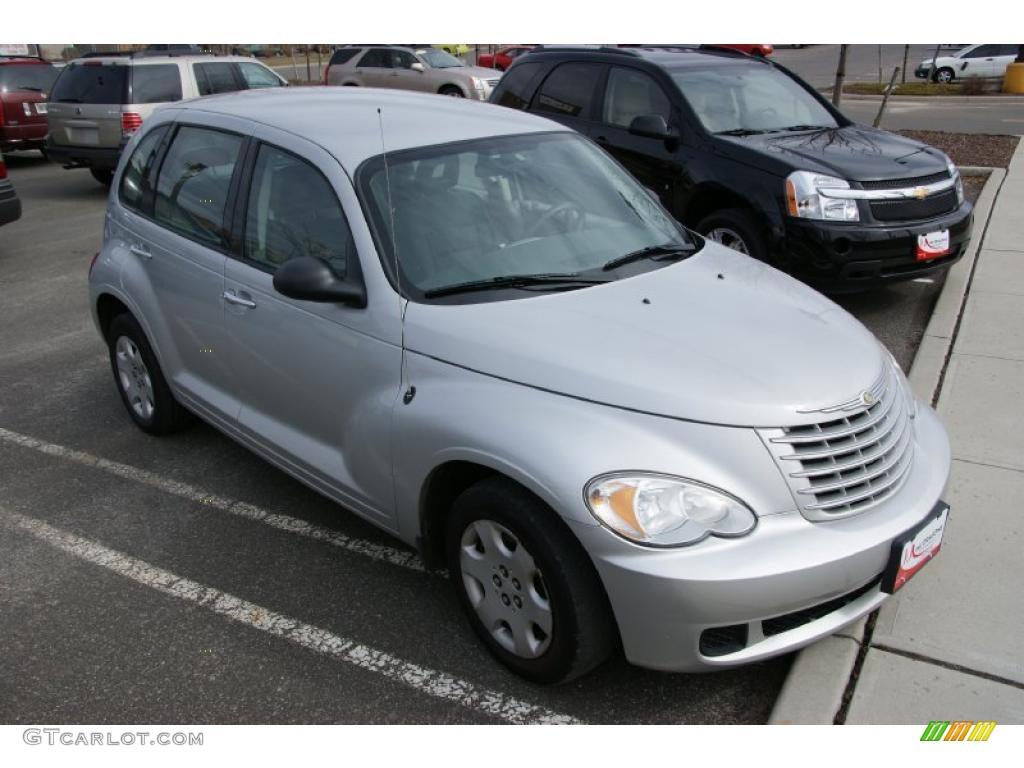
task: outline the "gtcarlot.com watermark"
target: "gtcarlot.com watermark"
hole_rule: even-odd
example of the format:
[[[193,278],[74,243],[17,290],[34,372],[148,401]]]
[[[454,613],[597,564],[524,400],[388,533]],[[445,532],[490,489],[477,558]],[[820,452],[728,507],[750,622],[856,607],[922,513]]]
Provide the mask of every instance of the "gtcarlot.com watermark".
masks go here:
[[[202,746],[204,733],[127,731],[117,733],[57,728],[28,728],[23,731],[22,738],[27,745],[102,746]]]

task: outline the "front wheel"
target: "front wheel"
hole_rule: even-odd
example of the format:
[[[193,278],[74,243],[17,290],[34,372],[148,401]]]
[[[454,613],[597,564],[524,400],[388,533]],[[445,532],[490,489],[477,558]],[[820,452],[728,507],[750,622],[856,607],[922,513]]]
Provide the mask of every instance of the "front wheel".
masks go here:
[[[107,187],[111,185],[113,177],[113,170],[106,170],[90,168],[90,172],[94,179],[101,184]]]
[[[605,661],[615,647],[618,635],[604,590],[587,554],[550,508],[510,480],[496,477],[481,481],[463,492],[453,505],[446,532],[446,555],[448,567],[457,596],[474,630],[493,655],[518,674],[540,683],[564,682],[583,675]]]
[[[951,68],[947,67],[942,67],[937,70],[934,75],[934,82],[939,83],[949,83],[954,80],[955,74]]]
[[[462,90],[455,86],[447,85],[442,87],[438,92],[442,95],[458,98],[464,98],[465,96]]]
[[[741,208],[717,210],[703,219],[696,226],[697,232],[712,241],[761,261],[766,261],[768,254],[763,229],[752,215]]]

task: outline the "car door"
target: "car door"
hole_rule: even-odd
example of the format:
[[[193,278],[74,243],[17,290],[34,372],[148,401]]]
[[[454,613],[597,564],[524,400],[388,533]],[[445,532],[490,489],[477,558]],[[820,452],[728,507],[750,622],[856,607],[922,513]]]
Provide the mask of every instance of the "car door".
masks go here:
[[[1017,44],[1001,44],[999,54],[995,59],[993,76],[1000,77],[1004,77],[1008,66],[1016,61],[1019,47]]]
[[[390,87],[388,83],[391,75],[391,58],[389,48],[370,48],[358,61],[356,67],[356,73],[359,77],[363,86],[370,87]]]
[[[996,60],[1000,52],[1000,46],[995,44],[984,44],[978,46],[963,56],[963,61],[956,76],[962,78],[974,76],[981,77],[992,77],[996,75],[997,64]]]
[[[398,337],[397,300],[364,308],[291,299],[273,289],[274,273],[285,261],[298,256],[322,257],[339,275],[361,280],[362,269],[349,222],[362,216],[349,180],[335,159],[324,150],[296,136],[261,125],[253,136],[260,140],[251,157],[247,193],[237,204],[241,253],[227,262],[224,296],[231,365],[240,382],[242,405],[237,421],[243,438],[317,489],[379,524],[394,528],[390,433],[392,408],[399,396],[401,347],[392,340]]]
[[[389,84],[385,87],[407,90],[427,90],[424,86],[427,79],[426,72],[419,72],[411,68],[413,63],[419,61],[412,52],[399,49],[390,49],[390,65]]]
[[[671,207],[678,178],[677,158],[678,142],[637,136],[629,133],[629,126],[636,117],[643,115],[657,115],[662,117],[667,125],[678,129],[679,123],[665,89],[647,73],[631,67],[611,66],[608,72],[600,108],[600,125],[593,135],[595,141],[622,163],[638,181],[657,194],[665,205]]]
[[[169,129],[169,142],[159,163],[152,204],[143,211],[127,213],[125,225],[130,238],[131,266],[145,274],[134,282],[150,287],[145,300],[164,329],[159,335],[161,362],[179,399],[219,425],[232,428],[238,409],[235,380],[226,351],[223,304],[224,266],[230,239],[231,196],[247,126],[236,118],[208,114],[205,125],[179,124]],[[121,279],[126,282],[133,278],[127,273]]]
[[[586,135],[592,136],[596,123],[595,106],[600,85],[603,81],[606,65],[598,63],[570,61],[557,65],[545,78],[532,99],[529,110],[558,121]]]

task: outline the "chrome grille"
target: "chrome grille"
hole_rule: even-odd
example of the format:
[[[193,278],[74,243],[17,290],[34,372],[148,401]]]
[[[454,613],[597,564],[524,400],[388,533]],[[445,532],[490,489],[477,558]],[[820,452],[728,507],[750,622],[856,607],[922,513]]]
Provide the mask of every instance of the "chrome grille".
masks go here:
[[[886,363],[883,373],[869,390],[868,405],[860,397],[843,405],[816,411],[829,419],[808,425],[762,431],[762,435],[783,472],[805,517],[812,520],[826,520],[858,513],[880,502],[897,491],[908,474],[913,458],[913,422],[910,411],[913,406],[904,395],[896,371]]]
[[[496,87],[500,80],[500,76],[498,77],[485,80],[486,85],[490,88]]]
[[[955,189],[950,189],[943,192],[937,193],[920,200],[912,199],[890,200],[874,200],[870,202],[870,207],[873,217],[878,221],[911,221],[931,218],[954,211],[958,208],[957,195]]]

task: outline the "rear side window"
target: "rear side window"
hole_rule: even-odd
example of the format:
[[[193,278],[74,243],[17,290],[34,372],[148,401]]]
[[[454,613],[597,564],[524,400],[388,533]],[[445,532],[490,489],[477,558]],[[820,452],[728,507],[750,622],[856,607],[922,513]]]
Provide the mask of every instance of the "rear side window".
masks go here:
[[[182,91],[180,71],[176,64],[161,64],[159,65],[140,65],[133,67],[131,76],[132,90],[130,102],[139,104],[169,102],[177,101],[182,99]]]
[[[264,144],[260,149],[255,167],[248,204],[245,233],[245,257],[265,268],[274,270],[289,259],[300,256],[314,256],[325,260],[339,276],[345,276],[350,258],[354,258],[354,243],[340,204],[327,179],[309,163],[289,153]]]
[[[521,63],[509,69],[507,73],[501,78],[499,85],[501,91],[496,102],[500,105],[517,109],[526,109],[528,105],[530,94],[527,88],[536,74],[543,65],[539,63]]]
[[[274,72],[260,64],[256,63],[238,63],[238,67],[247,88],[254,89],[272,87],[279,87],[283,85],[282,81]]]
[[[120,104],[127,103],[127,67],[120,65],[102,65],[98,61],[79,64],[72,63],[66,66],[56,81],[51,99],[55,102],[97,104]]]
[[[642,115],[658,115],[664,118],[667,124],[671,122],[671,109],[669,100],[662,89],[654,79],[644,72],[628,68],[613,67],[610,71],[607,83],[603,114],[603,122],[613,125],[628,128],[636,117]]]
[[[45,93],[49,93],[58,74],[57,68],[48,64],[35,65],[31,64],[17,64],[13,65],[0,66],[0,92],[17,91],[35,91]]]
[[[146,213],[151,208],[153,192],[151,174],[160,143],[168,130],[165,125],[148,132],[141,140],[129,159],[122,177],[120,189],[120,200],[126,207]]]
[[[213,246],[226,246],[229,239],[225,224],[226,202],[232,176],[243,140],[239,135],[193,126],[182,126],[175,135],[161,165],[156,187],[154,218],[159,222],[199,242]]]
[[[602,69],[601,65],[571,62],[560,65],[545,79],[534,102],[534,111],[566,116],[589,118],[595,91]]]
[[[390,52],[386,49],[379,48],[372,49],[365,54],[358,63],[358,67],[386,68],[390,68]]]
[[[242,88],[237,79],[235,65],[229,62],[208,63],[194,64],[193,66],[200,95],[208,95],[236,91]]]
[[[362,50],[359,48],[343,48],[334,52],[330,60],[329,65],[331,66],[343,64],[349,61]]]
[[[982,45],[967,54],[964,58],[984,58],[999,55],[1000,45]]]

